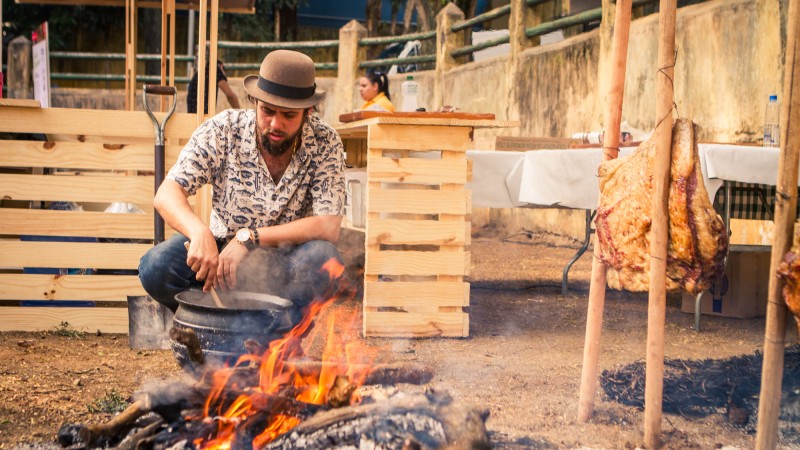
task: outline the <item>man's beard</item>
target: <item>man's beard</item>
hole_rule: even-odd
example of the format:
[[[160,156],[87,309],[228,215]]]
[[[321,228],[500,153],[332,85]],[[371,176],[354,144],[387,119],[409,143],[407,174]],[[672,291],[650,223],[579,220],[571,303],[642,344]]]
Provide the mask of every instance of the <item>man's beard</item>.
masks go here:
[[[260,140],[261,148],[267,151],[271,156],[281,156],[291,149],[302,131],[302,127],[293,135],[279,143],[273,143],[269,138],[269,130],[265,133],[257,127],[257,132],[259,140]]]

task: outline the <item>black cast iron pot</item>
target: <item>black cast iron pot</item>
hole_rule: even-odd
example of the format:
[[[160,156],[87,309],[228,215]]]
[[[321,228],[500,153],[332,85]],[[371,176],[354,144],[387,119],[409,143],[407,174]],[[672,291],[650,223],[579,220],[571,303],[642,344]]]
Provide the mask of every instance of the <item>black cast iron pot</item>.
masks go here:
[[[292,326],[290,315],[293,303],[289,300],[271,295],[251,292],[220,291],[219,296],[225,308],[219,308],[210,294],[197,290],[189,290],[177,294],[175,298],[179,305],[173,320],[173,326],[194,330],[199,340],[200,346],[208,364],[233,364],[239,356],[245,353],[244,342],[249,339],[254,339],[266,348],[270,341],[282,337]],[[190,373],[195,374],[199,368],[192,366],[185,346],[172,340],[171,347],[180,365]]]

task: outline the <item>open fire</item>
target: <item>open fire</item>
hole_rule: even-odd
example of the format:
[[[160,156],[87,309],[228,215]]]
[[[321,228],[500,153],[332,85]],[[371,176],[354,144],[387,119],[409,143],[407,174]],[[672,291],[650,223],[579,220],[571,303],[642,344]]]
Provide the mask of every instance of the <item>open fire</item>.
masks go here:
[[[281,338],[273,340],[265,350],[253,341],[244,343],[247,350],[233,365],[206,369],[193,384],[178,382],[163,383],[142,393],[130,407],[104,425],[64,425],[58,433],[59,444],[73,449],[107,447],[139,449],[209,449],[334,448],[346,446],[377,448],[440,448],[462,442],[457,448],[489,448],[484,423],[488,414],[458,407],[446,394],[432,393],[422,396],[401,396],[379,402],[361,397],[358,388],[365,384],[426,383],[433,377],[430,369],[412,364],[375,364],[379,350],[365,345],[358,332],[359,311],[345,311],[334,306],[346,291],[339,290],[327,298],[312,302],[301,321]],[[323,267],[335,282],[340,279],[344,268],[332,259]],[[192,330],[180,330],[190,353],[200,353],[192,337]],[[320,359],[309,359],[310,348],[321,355]]]

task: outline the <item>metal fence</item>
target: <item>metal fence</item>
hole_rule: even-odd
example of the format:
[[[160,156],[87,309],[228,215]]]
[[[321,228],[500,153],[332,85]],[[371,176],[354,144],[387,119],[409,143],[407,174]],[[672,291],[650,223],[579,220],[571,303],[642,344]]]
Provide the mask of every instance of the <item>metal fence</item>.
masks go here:
[[[266,52],[279,49],[290,49],[309,53],[321,49],[338,49],[340,40],[322,40],[320,41],[286,42],[253,42],[219,41],[217,48],[227,50],[258,50]],[[602,8],[596,8],[575,14],[562,17],[555,17],[551,20],[525,29],[525,37],[532,39],[556,31],[600,21],[602,17]],[[435,69],[436,54],[422,54],[418,51],[414,56],[392,57],[360,61],[358,67],[365,70],[395,66],[410,66],[412,71],[420,68]],[[359,40],[357,45],[367,47],[418,42],[435,41],[437,34],[437,30],[386,37],[367,37]],[[458,22],[450,27],[452,33],[464,33],[493,20],[510,16],[511,5],[504,5],[469,19]],[[507,35],[474,44],[465,45],[452,50],[450,55],[454,58],[465,58],[472,59],[476,52],[509,43],[511,37]],[[63,51],[50,53],[51,59],[63,59],[124,61],[125,57],[124,53],[104,53],[70,52]],[[109,81],[125,81],[125,74],[71,73],[53,72],[50,78],[54,80]],[[230,71],[251,71],[260,69],[260,62],[234,62],[225,62],[226,69]],[[338,71],[338,61],[315,62],[316,70]],[[137,82],[160,82],[160,76],[145,75],[137,75]],[[137,55],[137,61],[160,61],[161,56],[153,54]],[[554,0],[524,0],[527,7],[532,8]],[[649,5],[657,2],[657,0],[635,0],[632,6],[637,7]],[[175,55],[176,62],[193,62],[194,58],[189,55]],[[191,77],[187,72],[185,76],[176,76],[175,83],[188,83]],[[430,45],[426,48],[436,47]]]

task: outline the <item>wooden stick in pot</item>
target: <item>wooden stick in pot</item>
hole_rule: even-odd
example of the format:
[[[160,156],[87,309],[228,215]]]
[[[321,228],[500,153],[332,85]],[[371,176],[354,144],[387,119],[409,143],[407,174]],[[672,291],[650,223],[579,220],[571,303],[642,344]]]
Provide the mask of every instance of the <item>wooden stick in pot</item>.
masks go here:
[[[225,307],[222,302],[216,290],[213,285],[209,287],[211,287],[211,291],[210,291],[213,299],[217,307],[222,308],[224,309]],[[184,245],[184,246],[187,250],[188,251],[189,250],[190,242],[185,240]]]

